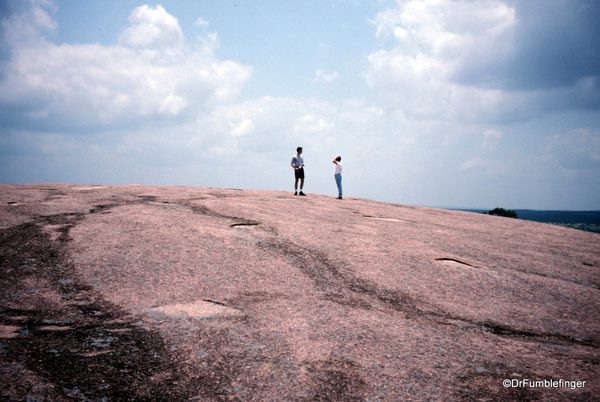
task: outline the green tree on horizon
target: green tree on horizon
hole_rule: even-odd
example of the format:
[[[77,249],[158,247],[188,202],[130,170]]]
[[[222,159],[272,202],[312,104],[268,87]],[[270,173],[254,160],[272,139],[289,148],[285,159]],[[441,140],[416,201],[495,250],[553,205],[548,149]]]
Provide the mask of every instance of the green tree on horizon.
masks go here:
[[[512,210],[506,210],[502,208],[496,208],[488,212],[489,215],[495,215],[513,218],[517,219],[518,217],[516,212]]]

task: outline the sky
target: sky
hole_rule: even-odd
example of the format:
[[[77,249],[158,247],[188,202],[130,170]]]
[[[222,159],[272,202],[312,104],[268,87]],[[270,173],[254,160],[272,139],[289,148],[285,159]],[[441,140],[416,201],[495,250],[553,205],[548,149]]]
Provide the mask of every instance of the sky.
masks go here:
[[[305,192],[337,196],[332,159],[342,156],[344,196],[420,206],[493,209],[600,210],[600,3],[596,0],[212,0],[198,1],[164,0],[159,3],[125,0],[0,0],[0,183],[53,183],[173,185],[293,191],[294,177],[290,163],[298,146],[303,146],[306,170]]]

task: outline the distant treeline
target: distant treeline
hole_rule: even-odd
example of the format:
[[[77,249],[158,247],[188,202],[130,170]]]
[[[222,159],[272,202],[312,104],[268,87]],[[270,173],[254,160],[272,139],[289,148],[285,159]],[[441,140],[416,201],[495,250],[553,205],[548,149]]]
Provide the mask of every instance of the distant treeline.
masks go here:
[[[548,211],[526,210],[514,210],[517,212],[519,219],[529,220],[547,223],[562,223],[566,224],[583,223],[600,225],[600,211]]]
[[[600,211],[547,211],[525,210],[517,210],[519,218],[527,220],[553,224],[591,232],[600,233]]]
[[[514,210],[519,219],[539,222],[553,224],[591,232],[600,233],[600,211],[545,211],[521,209]],[[483,213],[489,213],[489,211],[466,209],[461,209],[465,211]]]

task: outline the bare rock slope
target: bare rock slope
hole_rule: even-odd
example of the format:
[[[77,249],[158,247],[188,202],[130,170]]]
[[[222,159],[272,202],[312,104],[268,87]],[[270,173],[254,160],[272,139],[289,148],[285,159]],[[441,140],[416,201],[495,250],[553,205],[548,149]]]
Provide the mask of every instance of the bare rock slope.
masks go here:
[[[40,184],[36,185],[0,185],[0,386],[3,400],[104,401],[122,400],[215,401],[419,401],[596,400],[600,394],[600,235],[550,225],[479,214],[316,195],[298,197],[282,192],[208,188]],[[543,380],[568,381],[567,387],[544,387]]]

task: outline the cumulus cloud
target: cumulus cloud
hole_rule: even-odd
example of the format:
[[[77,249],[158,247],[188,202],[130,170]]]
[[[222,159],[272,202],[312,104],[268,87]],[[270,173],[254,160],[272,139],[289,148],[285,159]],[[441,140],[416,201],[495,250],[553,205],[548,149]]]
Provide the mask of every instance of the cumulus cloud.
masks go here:
[[[163,47],[174,47],[183,45],[184,36],[176,18],[166,12],[162,6],[158,5],[154,8],[145,5],[135,8],[128,19],[132,26],[123,31],[119,38],[119,41],[128,45],[136,47],[147,47],[155,45]]]
[[[535,14],[527,1],[508,2],[499,0],[472,1],[462,0],[413,0],[398,2],[397,6],[381,12],[371,21],[376,27],[376,35],[382,40],[393,40],[391,49],[383,49],[369,55],[365,77],[368,85],[378,88],[402,109],[406,115],[416,118],[441,118],[472,121],[528,119],[549,110],[566,109],[576,106],[598,107],[600,103],[598,80],[600,73],[599,58],[588,43],[600,44],[599,39],[592,34],[599,29],[577,30],[571,36],[557,28],[555,23],[565,19],[580,19],[589,26],[592,17],[582,15],[583,9],[600,19],[600,7],[585,1],[576,2],[579,6],[566,6],[564,2],[552,2],[567,14],[559,16],[547,11]],[[560,39],[561,48],[577,49],[558,55],[550,43],[533,49],[534,38],[540,39],[546,34],[553,36],[558,31],[566,35]],[[546,1],[540,10],[555,10]],[[561,81],[552,77],[563,74],[569,78]],[[591,55],[591,61],[582,61],[582,54]],[[575,28],[565,22],[564,27]],[[532,18],[536,22],[532,31]],[[534,78],[532,68],[537,69]]]
[[[12,111],[0,115],[6,126],[29,125],[34,118],[37,125],[46,122],[47,127],[67,126],[130,125],[136,120],[143,122],[162,116],[178,117],[186,113],[200,113],[212,102],[223,102],[235,96],[252,74],[251,68],[232,61],[220,61],[215,54],[218,43],[217,33],[210,33],[198,43],[189,43],[184,37],[177,20],[162,7],[140,6],[132,12],[129,19],[131,26],[120,35],[120,45],[104,46],[97,44],[54,44],[45,38],[44,33],[57,27],[48,10],[37,3],[27,10],[2,22],[8,34],[3,38],[10,49],[10,58],[2,63],[3,78],[0,82],[0,105]]]
[[[387,37],[393,34],[396,44],[391,50],[381,50],[369,56],[369,69],[366,75],[367,83],[389,93],[412,115],[423,118],[438,117],[465,117],[462,104],[473,105],[479,115],[484,114],[486,104],[491,103],[492,109],[507,101],[507,96],[492,89],[464,87],[454,82],[452,78],[463,64],[479,59],[498,58],[510,47],[510,39],[515,23],[515,11],[500,1],[471,2],[467,1],[439,1],[417,0],[406,2],[399,2],[397,7],[378,14],[372,22],[377,26],[377,36]]]

